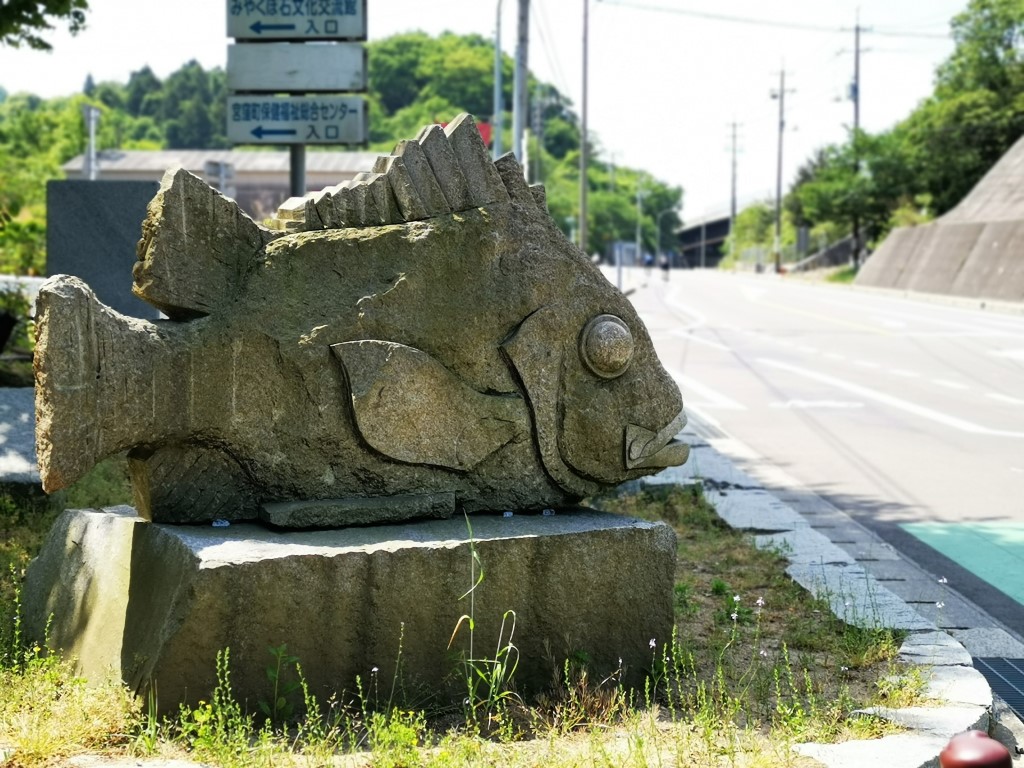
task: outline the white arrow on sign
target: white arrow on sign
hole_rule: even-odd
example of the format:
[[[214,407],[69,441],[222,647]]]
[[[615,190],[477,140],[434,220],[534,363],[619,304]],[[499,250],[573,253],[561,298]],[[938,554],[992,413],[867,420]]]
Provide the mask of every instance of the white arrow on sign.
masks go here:
[[[280,39],[303,40],[367,40],[366,0],[227,0],[227,36],[240,40],[259,40]]]

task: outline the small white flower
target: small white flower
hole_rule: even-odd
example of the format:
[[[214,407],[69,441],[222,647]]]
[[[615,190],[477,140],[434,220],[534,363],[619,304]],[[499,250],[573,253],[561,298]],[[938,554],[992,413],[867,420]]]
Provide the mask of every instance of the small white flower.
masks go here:
[[[948,583],[948,579],[944,576],[938,579],[938,583],[942,584],[946,584]]]
[[[937,602],[936,603],[936,609],[940,609],[944,608],[945,604],[943,601],[939,601]]]
[[[841,666],[840,668],[841,672],[845,672],[849,671],[849,668],[846,666]]]
[[[651,638],[649,642],[649,648],[653,650],[654,649],[655,649],[657,645],[656,640],[655,638]]]
[[[379,668],[376,666],[374,666],[371,670],[371,674],[376,674],[379,672]]]
[[[768,657],[768,654],[766,650],[762,648],[761,650],[760,648],[759,654],[761,657],[766,658]]]
[[[734,612],[731,614],[731,618],[733,622],[737,621],[738,617],[738,613]]]
[[[733,600],[735,603],[739,603],[741,599],[740,595],[736,594],[738,595],[734,595]]]
[[[763,597],[758,597],[755,603],[758,608],[763,607],[765,604]]]

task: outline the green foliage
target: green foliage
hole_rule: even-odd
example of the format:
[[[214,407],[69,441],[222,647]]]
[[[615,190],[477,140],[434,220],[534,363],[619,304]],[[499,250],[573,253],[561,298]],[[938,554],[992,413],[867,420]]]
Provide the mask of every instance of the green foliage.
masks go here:
[[[230,681],[230,651],[226,648],[216,654],[216,686],[209,701],[201,700],[195,708],[182,704],[177,721],[179,738],[201,757],[210,758],[222,765],[230,765],[240,761],[251,748],[251,744],[256,733],[251,717],[246,714],[232,693]]]
[[[5,0],[0,6],[0,45],[17,48],[23,45],[39,50],[51,50],[52,46],[42,38],[41,34],[54,28],[50,21],[66,21],[71,34],[75,34],[84,28],[86,20],[85,13],[88,9],[88,0]]]
[[[291,720],[294,713],[294,703],[291,699],[292,695],[300,690],[302,686],[299,679],[286,680],[285,676],[289,668],[297,668],[299,660],[296,656],[287,653],[287,643],[280,644],[282,645],[268,649],[274,661],[264,669],[272,688],[272,694],[269,702],[265,700],[260,700],[259,705],[260,709],[271,722],[277,724],[283,723]]]
[[[452,648],[461,629],[465,626],[468,637],[468,652],[462,652],[463,677],[466,687],[466,696],[464,703],[467,722],[485,730],[491,729],[493,722],[501,722],[506,715],[509,704],[519,700],[512,687],[519,659],[519,651],[513,643],[516,619],[516,612],[508,609],[503,615],[493,656],[480,656],[475,651],[476,617],[475,594],[477,589],[484,580],[484,569],[473,540],[472,528],[467,515],[466,523],[469,533],[471,564],[471,585],[459,600],[469,598],[470,604],[469,612],[458,619],[447,646]]]

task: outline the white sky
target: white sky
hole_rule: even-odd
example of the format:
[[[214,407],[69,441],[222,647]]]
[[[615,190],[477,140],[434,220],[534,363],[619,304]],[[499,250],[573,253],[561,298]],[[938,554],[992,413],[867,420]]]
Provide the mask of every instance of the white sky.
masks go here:
[[[862,33],[861,82],[861,126],[870,132],[885,129],[907,115],[931,90],[935,67],[952,52],[948,20],[968,6],[966,0],[709,0],[590,0],[589,127],[607,159],[645,170],[661,180],[685,187],[683,219],[728,210],[730,193],[730,123],[739,122],[738,193],[741,203],[774,195],[778,131],[778,101],[770,99],[784,61],[787,88],[783,178],[786,184],[815,148],[842,140],[853,118],[852,103],[845,98],[853,73],[854,26],[857,21],[875,31]],[[90,0],[88,28],[74,39],[59,31],[48,36],[56,50],[50,54],[0,48],[0,85],[9,92],[30,91],[46,98],[80,91],[88,72],[97,80],[127,81],[130,72],[147,64],[162,78],[193,57],[207,68],[226,64],[226,2],[215,0]],[[531,0],[530,68],[542,80],[553,84],[579,107],[582,82],[583,0]],[[435,34],[444,30],[494,35],[496,0],[368,0],[369,39],[419,29]],[[503,0],[502,46],[511,55],[515,44],[516,0]],[[699,14],[751,18],[753,23],[726,21]],[[821,28],[792,30],[781,25]]]

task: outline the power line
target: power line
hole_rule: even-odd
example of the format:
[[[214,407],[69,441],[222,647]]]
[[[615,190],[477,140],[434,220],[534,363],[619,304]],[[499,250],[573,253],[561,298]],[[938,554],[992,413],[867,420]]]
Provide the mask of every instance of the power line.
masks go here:
[[[559,91],[564,95],[568,93],[567,82],[560,64],[560,60],[557,54],[557,47],[550,44],[551,36],[549,35],[550,23],[546,14],[545,4],[541,2],[534,2],[539,13],[533,17],[546,58]]]
[[[773,19],[740,16],[661,6],[633,0],[599,0],[606,3],[646,11],[666,13],[723,22],[736,23],[796,31],[837,34],[844,31],[839,27],[784,21]],[[895,37],[934,39],[950,39],[950,34],[939,34],[885,31],[880,31],[876,34]]]

